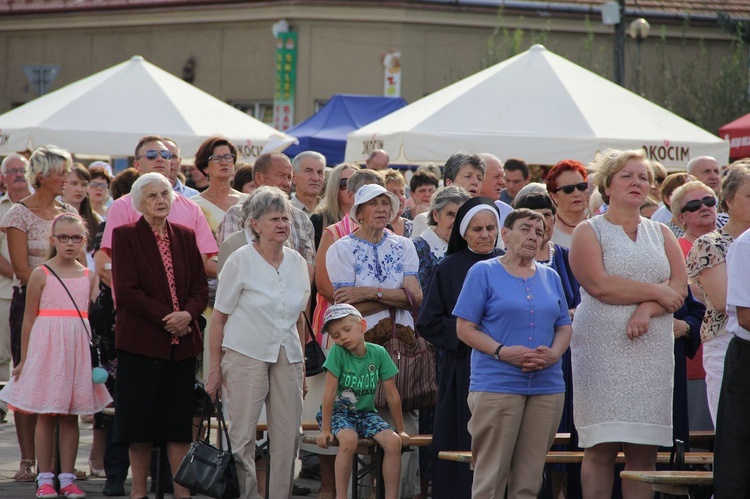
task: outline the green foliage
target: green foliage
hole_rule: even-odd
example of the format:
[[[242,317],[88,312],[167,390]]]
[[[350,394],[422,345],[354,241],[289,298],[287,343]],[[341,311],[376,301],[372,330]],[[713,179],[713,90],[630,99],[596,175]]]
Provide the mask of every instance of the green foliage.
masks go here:
[[[683,23],[679,39],[669,38],[663,25],[657,36],[652,35],[642,48],[645,57],[646,50],[650,52],[651,66],[642,68],[641,85],[636,85],[638,76],[634,58],[626,63],[627,88],[631,89],[640,87],[642,96],[713,133],[717,133],[720,126],[746,113],[750,97],[748,74],[750,63],[747,53],[750,40],[750,23],[733,20],[719,12],[719,23],[734,39],[727,44],[715,43],[710,47],[702,40],[687,37],[691,27],[688,19]],[[543,30],[530,30],[526,33],[522,28],[509,29],[502,7],[498,11],[496,25],[487,41],[487,48],[482,61],[483,67],[488,67],[513,56],[537,43],[544,43],[552,32],[549,21]],[[584,21],[587,33],[582,37],[576,63],[608,79],[612,79],[612,42],[604,43],[597,36],[591,21],[587,16]],[[674,58],[676,54],[692,53],[691,57]]]

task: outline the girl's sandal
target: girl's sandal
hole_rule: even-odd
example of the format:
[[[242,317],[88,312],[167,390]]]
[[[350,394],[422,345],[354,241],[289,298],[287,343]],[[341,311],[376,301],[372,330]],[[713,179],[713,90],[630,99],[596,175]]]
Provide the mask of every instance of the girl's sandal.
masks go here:
[[[14,479],[19,482],[34,482],[36,478],[36,474],[34,470],[35,466],[35,460],[31,459],[22,459],[20,462],[20,467],[18,471],[14,476]]]

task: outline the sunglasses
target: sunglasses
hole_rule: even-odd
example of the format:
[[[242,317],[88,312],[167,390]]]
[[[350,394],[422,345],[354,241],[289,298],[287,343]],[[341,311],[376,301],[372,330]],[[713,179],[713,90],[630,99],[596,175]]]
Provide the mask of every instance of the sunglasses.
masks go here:
[[[707,207],[711,207],[715,206],[717,202],[715,196],[707,196],[699,200],[694,200],[690,201],[683,206],[680,212],[683,213],[688,212],[692,213],[698,211],[701,207],[701,205],[705,205]]]
[[[226,161],[228,163],[233,163],[236,157],[234,154],[228,154],[220,155],[216,154],[218,155],[213,155],[208,158],[209,161],[215,164],[219,164],[222,160],[222,159]]]
[[[172,158],[172,153],[166,149],[162,150],[155,150],[151,149],[140,155],[135,159],[138,159],[144,156],[149,160],[153,160],[157,158],[157,156],[161,156],[162,159],[168,160]]]
[[[554,191],[558,193],[561,189],[565,194],[572,194],[576,189],[582,192],[586,191],[588,188],[588,182],[579,182],[581,183],[567,185],[559,187]]]
[[[339,182],[339,190],[346,190],[347,188],[348,178],[341,178]]]
[[[76,244],[83,242],[84,236],[80,235],[75,235],[60,234],[52,236],[56,238],[62,243],[68,243],[66,242],[71,241]]]
[[[665,181],[665,177],[655,177],[655,182],[659,184],[663,183]]]

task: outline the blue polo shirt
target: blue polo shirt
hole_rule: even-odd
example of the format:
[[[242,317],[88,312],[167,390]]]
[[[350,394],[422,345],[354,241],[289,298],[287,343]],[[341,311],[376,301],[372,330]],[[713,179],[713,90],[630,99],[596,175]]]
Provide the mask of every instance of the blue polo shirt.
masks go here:
[[[470,269],[453,312],[455,316],[477,324],[480,330],[505,346],[522,345],[532,349],[542,345],[551,346],[554,338],[555,328],[571,324],[566,301],[559,275],[552,269],[537,263],[535,275],[527,280],[508,274],[498,258],[477,263]],[[470,391],[478,391],[526,395],[551,394],[565,391],[561,360],[541,371],[525,372],[512,364],[495,359],[493,355],[473,350],[471,360]]]

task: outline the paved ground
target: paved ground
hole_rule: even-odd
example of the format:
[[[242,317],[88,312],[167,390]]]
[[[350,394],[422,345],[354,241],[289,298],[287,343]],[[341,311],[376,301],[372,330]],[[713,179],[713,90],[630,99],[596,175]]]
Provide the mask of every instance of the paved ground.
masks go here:
[[[20,457],[20,452],[18,448],[12,414],[6,423],[0,424],[0,498],[33,498],[35,494],[35,483],[18,483],[12,479],[18,469]],[[77,469],[88,471],[88,457],[92,439],[91,425],[80,423],[80,445],[76,464]],[[89,478],[78,482],[79,487],[86,493],[89,499],[97,499],[106,497],[101,494],[105,479]],[[313,489],[313,494],[305,497],[315,497],[319,486],[319,482],[302,479],[296,479],[295,484]],[[130,479],[126,484],[126,493],[129,493]],[[292,496],[296,498],[301,498],[306,496]],[[154,499],[155,494],[149,496]]]

